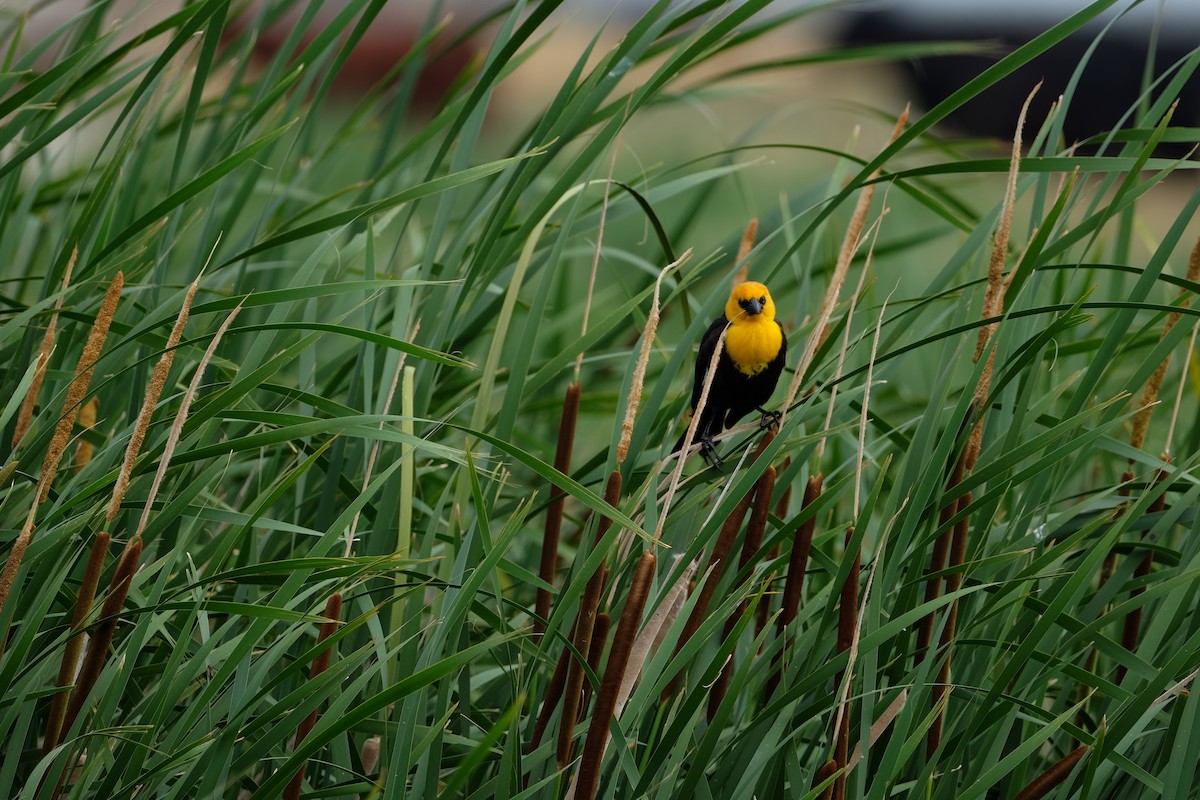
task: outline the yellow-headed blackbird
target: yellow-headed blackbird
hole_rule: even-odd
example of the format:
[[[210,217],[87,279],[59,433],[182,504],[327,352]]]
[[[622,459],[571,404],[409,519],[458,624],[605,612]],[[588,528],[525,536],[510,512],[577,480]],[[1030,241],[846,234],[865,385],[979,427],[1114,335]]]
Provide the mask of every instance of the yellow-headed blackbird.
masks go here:
[[[707,400],[698,421],[694,441],[701,443],[701,452],[709,463],[720,464],[711,438],[755,409],[762,413],[764,424],[778,420],[779,412],[768,412],[763,407],[773,392],[784,367],[787,345],[786,336],[775,318],[775,305],[766,286],[756,282],[745,282],[735,286],[726,304],[724,314],[713,321],[703,336],[696,365],[691,405],[693,414],[699,402],[708,370],[722,332],[728,323],[728,330]],[[679,450],[684,442],[682,436],[671,452]]]

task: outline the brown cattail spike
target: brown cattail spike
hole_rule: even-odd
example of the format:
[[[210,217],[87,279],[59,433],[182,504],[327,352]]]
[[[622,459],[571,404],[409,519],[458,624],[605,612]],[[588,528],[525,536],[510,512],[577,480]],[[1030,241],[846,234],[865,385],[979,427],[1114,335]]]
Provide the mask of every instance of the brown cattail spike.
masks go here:
[[[568,666],[564,697],[563,712],[557,745],[557,759],[561,769],[570,762],[575,723],[578,718],[584,680],[583,664],[573,659]],[[581,598],[573,638],[575,649],[584,659],[589,652],[593,630],[603,588],[604,568],[603,562],[588,580]],[[606,486],[605,501],[615,507],[620,499],[622,480],[620,470],[614,470],[610,475]],[[599,545],[611,524],[611,520],[604,515],[597,527],[597,536],[594,547]]]
[[[853,647],[858,623],[858,598],[861,563],[861,551],[856,548],[851,557],[851,566],[841,590],[837,647],[838,653],[847,652]],[[843,701],[836,716],[835,743],[835,759],[838,764],[847,764],[849,757],[850,708],[848,701]],[[846,775],[844,771],[835,781],[833,796],[836,800],[843,800],[845,796]],[[848,670],[840,673],[836,683],[839,687],[852,677]],[[852,541],[854,529],[849,527],[845,535],[845,542],[848,549]],[[848,697],[848,692],[843,688],[842,697]]]
[[[1016,795],[1013,800],[1039,800],[1047,795],[1067,778],[1074,768],[1090,749],[1088,744],[1077,748],[1042,773]]]
[[[618,623],[612,647],[604,673],[573,789],[574,797],[583,800],[593,800],[599,785],[600,772],[609,734],[609,727],[614,717],[619,692],[652,582],[656,564],[656,555],[647,550],[641,556],[636,567],[625,605]]]
[[[836,760],[831,759],[824,764],[816,773],[813,780],[813,788],[815,788],[831,778],[838,770],[838,764]],[[818,797],[818,800],[831,800],[833,795],[835,784],[831,782],[821,793]]]
[[[66,713],[70,694],[66,687],[70,686],[79,667],[79,658],[82,647],[82,636],[81,629],[92,607],[110,540],[109,533],[101,532],[96,534],[85,568],[83,579],[79,588],[71,624],[72,634],[65,645],[56,684],[60,691],[53,698],[43,742],[43,753],[47,753],[58,745],[62,723]]]
[[[737,505],[723,525],[706,566],[707,575],[700,589],[700,593],[680,635],[675,648],[676,655],[696,632],[703,621],[712,598],[729,560],[734,542],[749,509],[753,496],[752,492],[748,492]],[[670,680],[660,696],[660,702],[666,702],[677,690],[680,676],[676,675]]]
[[[564,510],[565,493],[556,485],[551,485],[550,502],[547,511],[540,562],[539,576],[545,583],[553,585],[557,563],[559,540]],[[564,400],[554,465],[557,471],[564,474],[568,473],[579,408],[580,386],[577,382],[568,386]],[[535,609],[534,631],[538,634],[544,632],[544,620],[550,616],[551,594],[548,589],[538,588]]]
[[[596,618],[588,654],[588,665],[594,674],[599,674],[600,664],[607,644],[608,636],[611,626],[611,621],[608,613],[599,613]],[[581,712],[588,707],[592,690],[592,683],[584,681],[580,706]]]
[[[761,546],[769,514],[771,497],[773,493],[776,480],[776,469],[769,467],[755,484],[753,505],[738,564],[739,572],[746,571]],[[712,722],[721,703],[724,699],[734,668],[734,659],[731,653],[710,691],[708,709],[708,720]],[[733,614],[727,619],[723,632],[722,641],[727,640],[735,630],[738,621],[745,612],[746,602],[743,600]]]
[[[342,596],[335,592],[327,601],[324,611],[325,621],[320,624],[317,640],[318,647],[335,633],[339,624],[342,606]],[[328,668],[333,648],[325,647],[314,657],[309,674],[310,681],[322,674]],[[284,800],[299,800],[306,766],[302,764],[283,793]],[[295,735],[294,749],[299,746],[316,725],[318,713],[315,708],[300,724]]]
[[[107,657],[107,651],[113,640],[121,612],[137,567],[143,544],[140,538],[132,541],[122,554],[110,582],[109,591],[101,610],[101,619],[89,643],[71,698],[67,713],[60,728],[59,737],[71,730],[101,673]]]
[[[815,514],[798,526],[793,538],[783,595],[781,612],[777,620],[777,636],[784,637],[787,627],[797,616],[803,592],[803,587],[816,523]],[[801,508],[801,513],[810,508],[821,496],[824,475],[818,474],[808,477]],[[768,678],[765,689],[765,697],[769,699],[774,694],[782,675],[782,654],[786,648],[781,648],[775,658],[775,667]]]
[[[958,613],[958,601],[954,600],[950,605],[948,617],[942,632],[941,647],[944,652],[937,680],[932,691],[932,705],[936,708],[941,706],[927,734],[927,756],[931,757],[940,745],[945,713],[943,701],[948,692],[951,673],[951,654],[949,648],[954,638]],[[960,568],[965,562],[968,541],[969,519],[967,512],[972,500],[972,493],[967,492],[959,499],[956,509],[961,516],[954,528],[948,560],[949,573],[946,577],[946,594],[958,591],[963,581],[963,574]]]

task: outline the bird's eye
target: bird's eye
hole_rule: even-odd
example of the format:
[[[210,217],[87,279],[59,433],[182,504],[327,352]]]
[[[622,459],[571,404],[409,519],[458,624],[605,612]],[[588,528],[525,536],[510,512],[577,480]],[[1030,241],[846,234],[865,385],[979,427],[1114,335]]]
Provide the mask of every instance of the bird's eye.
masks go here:
[[[765,296],[759,298],[760,305],[761,304],[765,306],[767,299]]]
[[[745,309],[748,305],[749,300],[743,299],[739,299],[738,304],[741,308]]]

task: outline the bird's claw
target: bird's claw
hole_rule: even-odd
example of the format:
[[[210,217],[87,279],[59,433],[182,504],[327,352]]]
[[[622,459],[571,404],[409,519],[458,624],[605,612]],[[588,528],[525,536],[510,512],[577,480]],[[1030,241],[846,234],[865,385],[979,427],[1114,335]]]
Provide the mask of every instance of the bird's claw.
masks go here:
[[[782,414],[778,411],[769,411],[761,407],[756,408],[761,414],[760,425],[760,429],[765,430],[777,427],[781,423]]]
[[[709,466],[719,470],[723,467],[724,461],[717,451],[714,441],[709,437],[705,436],[700,441],[700,453],[702,457]]]

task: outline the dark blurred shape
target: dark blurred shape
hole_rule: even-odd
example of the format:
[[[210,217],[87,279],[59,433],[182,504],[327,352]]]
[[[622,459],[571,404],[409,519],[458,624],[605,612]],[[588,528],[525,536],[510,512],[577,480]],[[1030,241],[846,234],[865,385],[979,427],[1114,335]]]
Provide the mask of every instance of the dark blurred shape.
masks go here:
[[[363,34],[336,75],[334,85],[343,95],[360,96],[384,79],[397,63],[406,56],[422,36],[425,17],[424,3],[388,2]],[[462,78],[480,51],[480,45],[470,37],[462,38],[462,25],[455,25],[452,21],[433,41],[420,58],[420,70],[413,96],[413,106],[417,111],[432,112],[441,106],[450,91]],[[254,46],[254,56],[264,64],[276,55],[298,24],[299,9],[286,13],[283,19],[259,33]],[[296,52],[301,52],[343,9],[347,0],[331,0],[325,2],[303,35]],[[251,4],[242,16],[230,25],[228,32],[239,33],[252,25],[258,12],[257,4]]]
[[[936,105],[997,61],[1088,4],[1082,0],[1028,0],[980,3],[969,0],[899,0],[880,7],[847,14],[841,39],[848,44],[936,41],[976,41],[986,44],[986,54],[956,54],[910,60],[900,64],[926,108]],[[1068,144],[1114,129],[1127,110],[1138,102],[1146,60],[1150,52],[1157,3],[1147,2],[1119,18],[1098,43],[1083,71],[1064,120],[1064,135]],[[1105,24],[1119,12],[1115,10],[1078,31],[971,100],[948,117],[947,122],[970,135],[1010,139],[1022,104],[1039,80],[1044,82],[1037,102],[1031,107],[1026,130],[1035,132],[1044,121],[1051,101],[1064,93],[1073,74]],[[1163,6],[1160,32],[1153,56],[1155,78],[1200,45],[1200,2],[1189,0]],[[1179,105],[1172,119],[1172,126],[1191,126],[1200,121],[1200,79],[1194,74],[1178,97]],[[1188,153],[1189,143],[1168,144],[1165,149],[1177,156]]]

